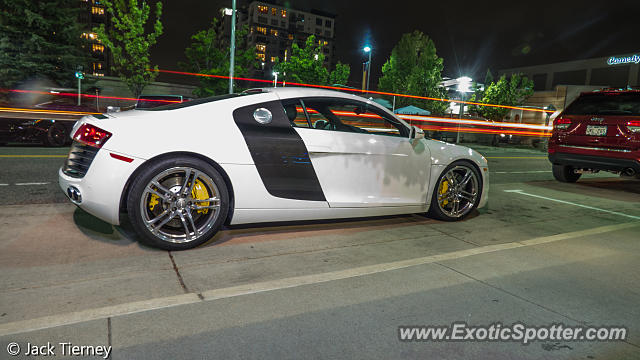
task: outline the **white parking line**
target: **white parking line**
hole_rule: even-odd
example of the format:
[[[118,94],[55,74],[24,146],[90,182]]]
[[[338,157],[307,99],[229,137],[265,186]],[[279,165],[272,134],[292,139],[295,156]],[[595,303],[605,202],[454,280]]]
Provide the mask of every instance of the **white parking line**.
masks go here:
[[[19,186],[23,186],[40,185],[45,185],[50,183],[48,182],[31,182],[29,183],[17,183],[14,185]]]
[[[631,222],[548,236],[510,243],[484,246],[458,251],[399,261],[365,266],[337,271],[274,280],[205,291],[201,292],[202,299],[196,293],[191,293],[122,304],[32,319],[0,324],[0,336],[5,336],[95,320],[196,303],[284,289],[351,278],[407,268],[422,265],[500,251],[531,246],[626,229],[640,226],[639,222]]]
[[[598,208],[580,204],[562,200],[547,197],[528,193],[518,189],[514,190],[504,190],[505,192],[521,194],[522,195],[538,198],[542,199],[556,202],[575,206],[598,211],[612,214],[629,218],[637,220],[640,220],[640,216],[636,216],[614,211]]]
[[[9,186],[9,184],[1,183],[0,182],[0,186]]]
[[[509,171],[511,172],[503,171],[496,171],[493,173],[498,174],[519,174],[538,173],[551,173],[551,171],[544,171],[540,170],[542,171]]]

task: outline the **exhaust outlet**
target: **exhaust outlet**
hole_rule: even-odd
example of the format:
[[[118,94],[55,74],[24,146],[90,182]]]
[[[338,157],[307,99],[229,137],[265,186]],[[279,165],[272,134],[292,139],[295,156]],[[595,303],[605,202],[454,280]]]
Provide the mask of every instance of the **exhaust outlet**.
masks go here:
[[[73,186],[69,186],[67,189],[67,195],[71,201],[75,204],[80,204],[82,201],[82,197],[80,192],[77,188]]]

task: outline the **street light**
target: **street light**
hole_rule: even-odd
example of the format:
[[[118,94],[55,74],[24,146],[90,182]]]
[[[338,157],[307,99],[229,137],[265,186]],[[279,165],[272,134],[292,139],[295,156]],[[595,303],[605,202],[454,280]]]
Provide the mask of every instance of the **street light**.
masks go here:
[[[231,29],[230,50],[229,78],[229,93],[233,95],[233,80],[234,72],[235,50],[235,38],[236,16],[236,0],[232,0],[232,9],[225,9],[224,12],[225,15],[231,15]]]
[[[371,63],[371,56],[372,50],[370,46],[365,46],[363,49],[364,52],[368,54],[368,59],[366,69],[366,91],[368,94],[369,88],[370,71]],[[365,87],[365,73],[363,73],[363,91]]]
[[[274,77],[274,87],[278,86],[277,85],[277,80],[279,72],[275,71],[272,72],[274,73],[272,73]]]
[[[463,76],[456,79],[457,83],[457,91],[460,92],[460,97],[461,101],[460,106],[459,118],[462,119],[464,111],[464,103],[465,93],[469,92],[473,92],[471,88],[472,83],[473,79],[467,76]],[[456,143],[459,143],[460,139],[460,123],[458,123],[458,129],[456,139]]]

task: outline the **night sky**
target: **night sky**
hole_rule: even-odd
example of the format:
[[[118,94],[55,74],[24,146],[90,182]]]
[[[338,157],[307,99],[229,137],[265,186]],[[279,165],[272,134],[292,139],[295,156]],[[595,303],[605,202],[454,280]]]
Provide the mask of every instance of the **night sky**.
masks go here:
[[[372,44],[373,54],[371,84],[374,89],[382,65],[403,33],[420,30],[434,40],[438,53],[444,60],[443,76],[452,77],[468,75],[482,82],[488,67],[495,74],[499,69],[629,53],[640,51],[640,0],[604,1],[554,1],[538,0],[502,2],[472,1],[420,1],[290,0],[291,8],[306,10],[316,8],[336,14],[336,59],[351,65],[350,85],[359,87],[359,78],[365,57],[361,50],[365,43]],[[152,61],[162,69],[177,69],[177,62],[184,59],[184,48],[188,45],[190,36],[199,30],[205,29],[221,7],[231,7],[231,0],[164,0],[163,22],[166,29],[152,53]],[[184,78],[163,78],[159,80],[184,82]]]

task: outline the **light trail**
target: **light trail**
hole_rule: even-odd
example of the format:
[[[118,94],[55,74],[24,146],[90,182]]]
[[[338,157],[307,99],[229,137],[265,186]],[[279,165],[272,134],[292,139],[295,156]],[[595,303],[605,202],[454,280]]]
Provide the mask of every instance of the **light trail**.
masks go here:
[[[453,102],[457,104],[463,103],[462,104],[502,108],[547,113],[552,113],[555,112],[551,110],[537,109],[526,107],[492,104],[488,104],[477,102],[464,101],[420,96],[396,93],[356,89],[341,87],[322,85],[308,84],[282,81],[278,81],[277,84],[299,86],[326,89],[374,94],[412,98],[426,100],[446,102]],[[150,71],[154,71],[164,73],[193,76],[208,77],[223,79],[229,79],[228,76],[197,73],[157,69],[147,69]],[[234,80],[266,83],[273,84],[274,82],[270,80],[248,78],[234,77]]]
[[[79,95],[76,93],[67,93],[55,92],[55,93],[43,91],[31,90],[5,89],[0,89],[1,92],[27,93],[46,95],[57,96],[67,96],[76,97]],[[137,98],[120,97],[110,96],[105,96],[89,94],[81,94],[82,97],[91,98],[107,99],[122,100],[138,102]],[[181,103],[181,101],[173,100],[149,99],[143,99],[143,101],[148,102],[174,103]]]
[[[22,113],[44,113],[48,114],[69,115],[85,115],[102,114],[97,112],[86,112],[72,111],[58,110],[38,109],[22,108],[0,107],[0,111],[4,111]]]

